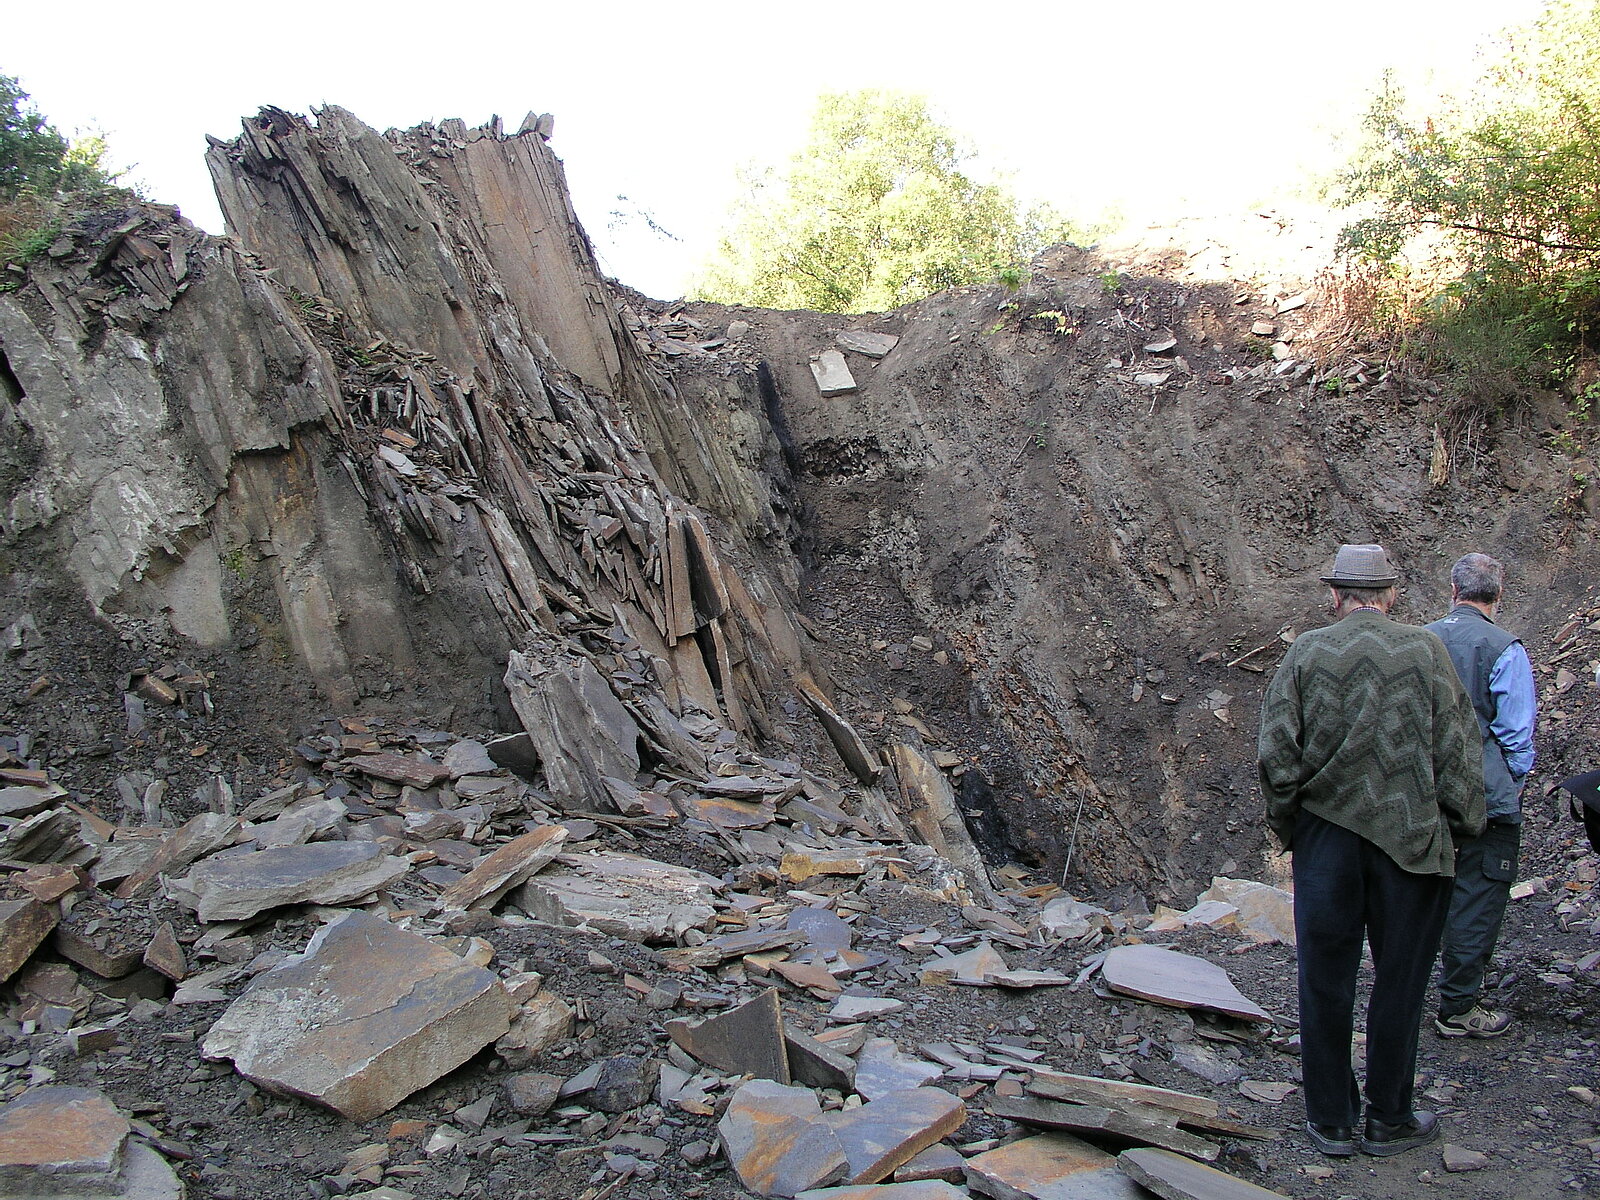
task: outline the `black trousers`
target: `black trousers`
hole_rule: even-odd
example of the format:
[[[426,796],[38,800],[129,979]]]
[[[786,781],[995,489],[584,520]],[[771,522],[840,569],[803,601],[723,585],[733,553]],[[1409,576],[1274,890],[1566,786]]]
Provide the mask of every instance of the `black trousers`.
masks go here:
[[[1411,1117],[1419,1031],[1426,994],[1453,886],[1450,877],[1407,873],[1372,842],[1304,811],[1297,819],[1292,846],[1303,1074],[1307,1120],[1324,1126],[1357,1127],[1362,1101],[1351,1062],[1354,1005],[1363,938],[1369,942],[1376,971],[1367,1012],[1367,1116],[1394,1124]]]
[[[1476,1005],[1486,968],[1496,946],[1508,904],[1510,888],[1515,878],[1521,838],[1521,825],[1491,822],[1480,837],[1462,844],[1457,857],[1456,876],[1440,954],[1439,1015],[1452,1016],[1467,1012]]]

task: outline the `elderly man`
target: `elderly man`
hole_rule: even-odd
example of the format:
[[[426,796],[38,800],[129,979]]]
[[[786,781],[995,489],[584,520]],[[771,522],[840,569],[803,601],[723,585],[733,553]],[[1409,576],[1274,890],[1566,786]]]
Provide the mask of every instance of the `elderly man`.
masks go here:
[[[1510,1015],[1480,1006],[1477,998],[1500,932],[1520,852],[1522,785],[1533,765],[1536,692],[1530,661],[1519,640],[1494,623],[1503,594],[1504,568],[1500,562],[1479,552],[1461,557],[1451,569],[1452,612],[1425,627],[1441,638],[1474,707],[1481,736],[1488,825],[1480,836],[1462,845],[1457,857],[1455,882],[1441,950],[1440,1001],[1435,1027],[1443,1037],[1500,1037],[1512,1025]]]
[[[1423,1006],[1450,899],[1456,840],[1475,837],[1485,825],[1480,746],[1473,711],[1443,644],[1431,632],[1390,619],[1397,577],[1382,546],[1344,544],[1324,582],[1330,585],[1337,620],[1293,641],[1263,700],[1258,750],[1269,825],[1293,856],[1303,1077],[1308,1134],[1315,1148],[1336,1158],[1354,1155],[1361,1096],[1351,1062],[1354,999],[1364,936],[1370,944],[1375,973],[1367,1015],[1366,1121],[1360,1149],[1384,1157],[1430,1142],[1441,1133],[1436,1115],[1413,1109],[1414,1076]]]

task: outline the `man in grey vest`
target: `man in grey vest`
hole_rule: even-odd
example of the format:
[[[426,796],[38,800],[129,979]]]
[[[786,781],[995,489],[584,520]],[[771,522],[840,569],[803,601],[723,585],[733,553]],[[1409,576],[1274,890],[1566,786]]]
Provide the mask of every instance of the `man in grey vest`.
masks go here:
[[[1440,1003],[1435,1027],[1443,1037],[1493,1038],[1504,1034],[1511,1025],[1510,1015],[1481,1006],[1478,995],[1503,922],[1519,854],[1522,816],[1520,799],[1523,781],[1533,765],[1536,692],[1529,659],[1519,640],[1496,625],[1495,618],[1503,595],[1503,564],[1482,553],[1467,553],[1451,569],[1453,611],[1426,627],[1442,639],[1475,709],[1483,743],[1483,765],[1488,823],[1482,835],[1460,846],[1454,888],[1441,951]]]

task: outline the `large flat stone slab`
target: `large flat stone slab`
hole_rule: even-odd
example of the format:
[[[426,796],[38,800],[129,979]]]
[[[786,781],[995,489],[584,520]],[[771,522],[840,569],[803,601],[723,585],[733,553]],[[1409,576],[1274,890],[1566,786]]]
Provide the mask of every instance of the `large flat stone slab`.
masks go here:
[[[857,384],[850,371],[842,352],[836,349],[830,349],[810,357],[810,368],[822,396],[828,397],[855,392]]]
[[[1070,1135],[1051,1133],[1024,1138],[968,1159],[965,1165],[967,1183],[972,1192],[999,1200],[1148,1200],[1134,1181],[1118,1169],[1115,1158]]]
[[[376,842],[314,842],[207,859],[195,866],[188,876],[168,883],[168,895],[196,911],[201,922],[247,919],[267,909],[297,903],[341,905],[382,889],[405,874],[411,865],[405,859],[387,855]]]
[[[591,928],[614,937],[641,942],[670,940],[689,928],[708,928],[716,915],[712,902],[722,887],[719,880],[702,872],[622,852],[599,852],[584,854],[565,854],[514,892],[512,902],[529,915],[552,924]]]
[[[698,1022],[675,1020],[667,1022],[667,1032],[676,1044],[699,1060],[727,1072],[750,1075],[788,1085],[792,1080],[786,1045],[784,1025],[777,988],[769,988],[753,999],[730,1010]]]
[[[840,349],[855,352],[874,359],[881,359],[894,349],[900,339],[896,335],[855,330],[844,330],[835,334],[835,343]]]
[[[370,1120],[459,1065],[508,1031],[512,1002],[497,977],[485,968],[474,967],[440,945],[357,910],[339,918],[318,932],[303,952],[257,978],[212,1027],[202,1046],[207,1058],[231,1058],[241,1074],[268,1089],[322,1103],[354,1121]]]
[[[1135,1148],[1118,1155],[1118,1165],[1124,1173],[1163,1200],[1288,1200],[1281,1193],[1263,1188],[1169,1151],[1151,1148]]]
[[[583,657],[549,661],[514,651],[509,656],[505,682],[511,702],[533,744],[551,793],[559,800],[593,811],[610,811],[614,806],[604,778],[632,779],[639,770],[638,741],[642,733],[634,719],[592,663]]]
[[[903,1055],[891,1038],[871,1038],[865,1044],[857,1057],[855,1080],[857,1093],[870,1102],[904,1089],[920,1087],[941,1077],[944,1072],[940,1065]]]
[[[0,1190],[16,1194],[53,1195],[111,1190],[121,1170],[125,1142],[131,1127],[127,1118],[101,1092],[77,1087],[44,1087],[31,1089],[0,1109]]]
[[[1220,1145],[1176,1128],[1175,1123],[1134,1114],[1114,1108],[1062,1102],[1030,1096],[995,1096],[989,1108],[994,1115],[1026,1125],[1081,1134],[1103,1134],[1177,1152],[1195,1159],[1213,1162],[1220,1153]]]
[[[890,1184],[856,1185],[810,1190],[800,1194],[797,1200],[967,1200],[970,1193],[947,1182],[936,1180],[925,1180]]]
[[[1272,1018],[1263,1008],[1241,994],[1223,969],[1201,958],[1147,945],[1117,946],[1108,951],[1102,965],[1102,974],[1107,985],[1115,991],[1169,1006],[1206,1009],[1252,1021],[1270,1022]]]
[[[741,1086],[732,1096],[717,1129],[725,1157],[743,1187],[760,1196],[793,1197],[802,1192],[842,1181],[850,1169],[842,1147],[823,1119],[816,1097],[809,1089],[789,1087],[758,1079]]]
[[[859,1107],[827,1113],[825,1118],[844,1150],[850,1168],[849,1182],[871,1185],[887,1178],[899,1167],[930,1146],[955,1133],[964,1124],[967,1115],[965,1104],[957,1097],[936,1087],[918,1087],[892,1092]]]

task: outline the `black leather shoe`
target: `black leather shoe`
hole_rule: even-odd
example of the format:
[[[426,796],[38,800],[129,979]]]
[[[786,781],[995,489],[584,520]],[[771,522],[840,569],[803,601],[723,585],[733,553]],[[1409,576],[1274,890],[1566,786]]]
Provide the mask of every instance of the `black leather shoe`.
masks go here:
[[[1396,1155],[1433,1141],[1441,1135],[1442,1128],[1437,1117],[1429,1112],[1417,1111],[1408,1121],[1390,1124],[1369,1117],[1361,1147],[1366,1154],[1377,1156]]]
[[[1314,1147],[1326,1156],[1333,1157],[1349,1157],[1354,1155],[1356,1147],[1350,1127],[1322,1125],[1306,1122],[1305,1129]]]

